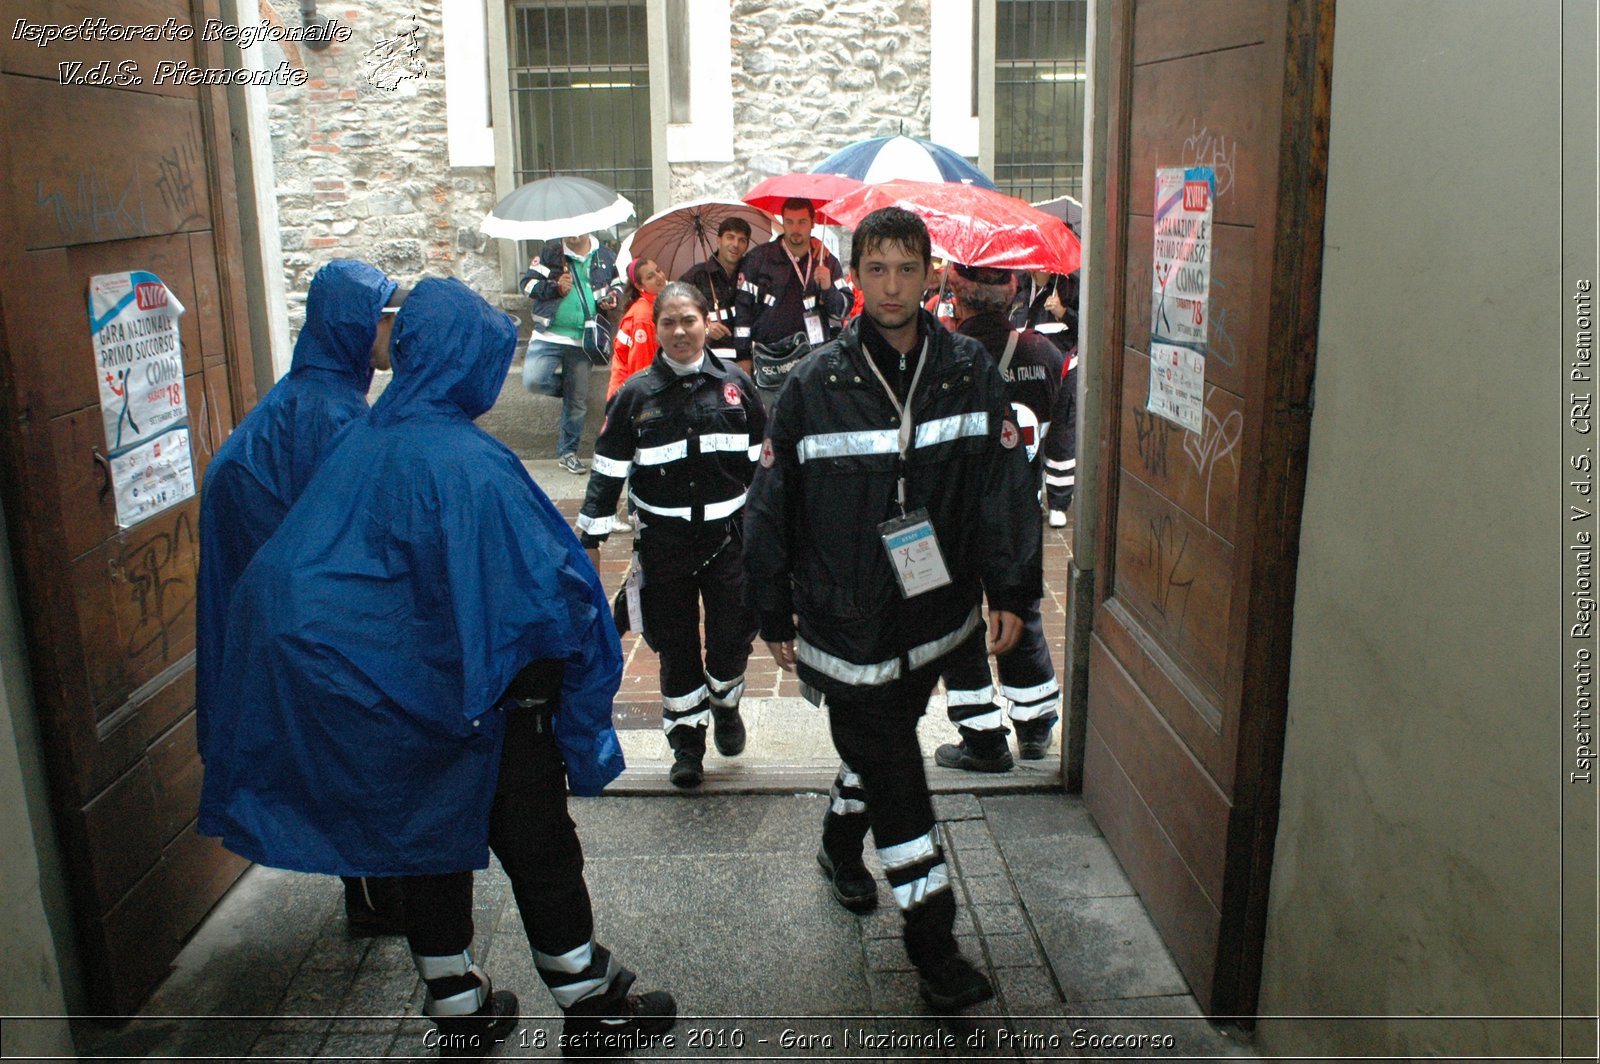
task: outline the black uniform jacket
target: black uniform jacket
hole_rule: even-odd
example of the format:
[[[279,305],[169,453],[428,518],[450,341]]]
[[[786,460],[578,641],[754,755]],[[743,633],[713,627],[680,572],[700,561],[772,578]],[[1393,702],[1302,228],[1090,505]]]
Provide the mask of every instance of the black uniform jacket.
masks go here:
[[[679,280],[692,285],[704,294],[710,307],[707,321],[723,323],[733,334],[739,290],[736,267],[731,277],[714,255],[684,273]],[[735,334],[714,342],[719,353],[731,351],[735,359],[746,359],[750,357],[748,337],[741,339]]]
[[[1057,393],[1063,382],[1063,352],[1045,337],[1031,330],[1015,331],[1000,311],[971,316],[958,325],[957,332],[979,341],[998,365],[1004,360],[1004,350],[1012,333],[1018,336],[1008,363],[998,366],[1007,397],[1013,406],[1023,408],[1014,410],[1023,445],[1037,471],[1042,468],[1042,443],[1052,428],[1051,420],[1056,406]]]
[[[665,352],[658,352],[649,368],[630,377],[612,398],[596,445],[588,489],[577,523],[584,548],[598,546],[613,529],[613,517],[622,487],[626,482],[638,524],[637,543],[648,573],[661,577],[691,573],[742,531],[742,510],[757,460],[766,423],[763,404],[750,378],[735,366],[706,351],[701,371],[681,377],[668,366]]]
[[[799,275],[780,238],[754,248],[741,261],[739,282],[740,292],[735,322],[735,336],[746,343],[755,342],[773,343],[806,331],[804,299],[815,299],[814,309],[821,321],[825,337],[834,337],[851,304],[842,286],[843,271],[838,260],[815,238],[811,238],[809,255],[799,261]],[[822,291],[817,285],[813,263],[820,261],[830,271],[831,287]],[[808,279],[803,289],[800,282],[802,274]]]
[[[921,311],[920,334],[928,339],[927,362],[910,404],[915,432],[905,465],[909,510],[927,508],[953,583],[904,599],[880,537],[878,523],[898,515],[899,418],[862,347],[860,318],[795,368],[776,402],[747,509],[745,559],[750,599],[761,614],[763,639],[793,638],[786,620],[797,614],[801,679],[823,691],[880,682],[926,663],[916,649],[938,646],[970,624],[985,591],[991,608],[1018,611],[1041,596],[1042,525],[1034,485],[995,364],[976,341],[948,332],[929,314]],[[830,658],[846,664],[830,671],[807,665]],[[851,663],[867,669],[851,678]]]

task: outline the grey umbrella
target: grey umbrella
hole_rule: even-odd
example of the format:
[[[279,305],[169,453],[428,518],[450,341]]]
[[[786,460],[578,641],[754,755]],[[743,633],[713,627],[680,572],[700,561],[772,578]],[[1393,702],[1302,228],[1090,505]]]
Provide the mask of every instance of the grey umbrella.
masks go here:
[[[635,214],[633,204],[610,188],[587,178],[563,175],[544,178],[523,185],[501,199],[485,217],[479,228],[488,236],[516,240],[543,240],[580,235],[618,224]]]
[[[1081,230],[1083,207],[1080,201],[1070,195],[1065,195],[1031,204],[1036,208],[1063,220],[1077,233]]]

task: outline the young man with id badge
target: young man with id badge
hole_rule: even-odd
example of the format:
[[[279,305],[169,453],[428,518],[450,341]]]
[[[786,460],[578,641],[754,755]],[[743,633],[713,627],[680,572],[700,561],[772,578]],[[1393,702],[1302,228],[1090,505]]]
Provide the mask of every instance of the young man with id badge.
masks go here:
[[[933,814],[916,728],[947,656],[974,639],[994,655],[1010,649],[1021,632],[1020,610],[1041,594],[1041,522],[1026,458],[995,364],[976,341],[950,333],[919,306],[932,262],[929,235],[921,219],[899,208],[884,208],[866,217],[853,236],[851,271],[865,302],[862,315],[796,367],[774,407],[747,506],[745,565],[762,636],[781,667],[797,671],[807,697],[826,706],[834,744],[844,761],[825,818],[819,862],[841,904],[860,912],[876,905],[876,886],[860,858],[867,819],[904,922],[904,940],[926,999],[938,1013],[955,1011],[993,996],[989,980],[960,955],[953,933],[956,908]]]

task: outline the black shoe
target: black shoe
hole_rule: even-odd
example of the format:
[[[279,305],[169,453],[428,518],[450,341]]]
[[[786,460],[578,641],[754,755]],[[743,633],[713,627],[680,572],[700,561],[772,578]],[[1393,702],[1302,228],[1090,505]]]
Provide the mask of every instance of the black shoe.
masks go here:
[[[939,1014],[947,1014],[993,998],[994,991],[989,979],[958,953],[944,958],[929,972],[922,973],[919,982],[920,992],[929,1005]]]
[[[519,1019],[518,999],[510,991],[493,991],[488,1000],[477,1012],[463,1016],[437,1018],[439,1057],[453,1059],[480,1060],[506,1039]]]
[[[377,878],[344,877],[347,935],[356,938],[405,934],[404,907],[397,881],[393,879]]]
[[[876,881],[860,859],[841,861],[836,864],[823,848],[818,850],[817,861],[822,872],[830,881],[832,895],[839,904],[851,912],[861,914],[872,911],[878,904]]]
[[[674,997],[666,991],[631,993],[633,974],[625,971],[614,980],[612,991],[604,996],[580,1001],[567,1011],[560,1041],[562,1057],[615,1057],[632,1049],[645,1047],[655,1038],[667,1032],[675,1023],[677,1006]]]
[[[1004,729],[991,733],[975,733],[963,729],[963,738],[957,743],[940,745],[935,752],[935,763],[943,767],[977,772],[996,773],[1008,771],[1015,765],[1007,743]]]
[[[674,763],[669,770],[669,781],[673,786],[684,789],[690,789],[700,786],[704,777],[702,753],[690,750],[676,750]]]
[[[733,757],[739,755],[745,749],[747,738],[747,731],[737,706],[723,708],[712,705],[713,725],[713,736],[716,749],[723,757]]]
[[[1037,760],[1045,758],[1050,751],[1050,737],[1057,718],[1051,717],[1047,719],[1031,721],[1015,721],[1014,726],[1016,730],[1018,742],[1018,757],[1023,760]]]

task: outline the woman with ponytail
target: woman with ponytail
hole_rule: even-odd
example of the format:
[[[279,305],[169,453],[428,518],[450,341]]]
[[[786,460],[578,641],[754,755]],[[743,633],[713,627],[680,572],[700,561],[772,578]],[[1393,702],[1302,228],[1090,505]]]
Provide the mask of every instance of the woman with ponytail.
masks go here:
[[[607,395],[608,401],[632,374],[649,366],[658,348],[653,316],[654,300],[667,283],[667,277],[651,259],[636,259],[629,263],[627,269],[627,309],[613,340],[614,353]]]

